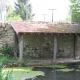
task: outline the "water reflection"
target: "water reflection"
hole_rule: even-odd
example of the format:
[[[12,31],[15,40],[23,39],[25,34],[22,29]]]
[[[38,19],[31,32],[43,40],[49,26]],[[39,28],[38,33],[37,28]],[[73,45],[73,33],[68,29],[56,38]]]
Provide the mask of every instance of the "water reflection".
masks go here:
[[[53,68],[53,80],[56,80],[56,70],[57,69]]]
[[[33,69],[36,71],[42,71],[46,74],[43,76],[38,76],[34,78],[30,79],[25,79],[28,80],[80,80],[80,73],[79,68],[77,72],[76,70],[77,69],[75,69],[71,71],[62,71],[64,70],[60,71],[59,69],[51,68],[41,68],[37,67]]]

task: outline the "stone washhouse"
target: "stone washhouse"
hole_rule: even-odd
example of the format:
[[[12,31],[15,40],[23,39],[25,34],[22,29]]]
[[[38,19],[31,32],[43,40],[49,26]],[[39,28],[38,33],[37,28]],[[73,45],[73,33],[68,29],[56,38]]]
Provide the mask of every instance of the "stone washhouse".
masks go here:
[[[66,58],[79,58],[80,52],[80,43],[79,39],[80,40],[79,36],[80,32],[80,28],[78,24],[61,23],[57,23],[41,22],[36,22],[32,21],[30,22],[22,21],[18,22],[20,21],[16,22],[11,22],[11,25],[15,32],[15,49],[14,51],[16,56],[16,53],[17,49],[16,51],[18,44],[18,40],[19,42],[19,55],[20,61],[21,61],[23,57],[23,52],[25,56],[26,55],[27,55],[31,56],[33,52],[33,56],[44,56],[42,57],[46,58],[44,57],[49,58],[53,57],[54,62],[55,61],[57,57]],[[26,50],[24,52],[24,48],[25,46]]]
[[[80,62],[79,58],[80,60],[80,26],[78,24],[64,23],[57,23],[45,22],[35,21],[37,22],[33,21],[11,21],[10,23],[2,24],[1,22],[0,27],[1,28],[0,31],[2,28],[2,33],[0,35],[3,35],[5,32],[5,36],[1,38],[2,42],[1,44],[3,45],[3,44],[7,43],[11,45],[14,51],[14,55],[16,58],[18,50],[19,52],[19,58],[20,62],[22,61],[24,56],[28,56],[39,57],[46,59],[53,59],[53,61],[55,61],[60,58],[66,59],[67,58],[71,58],[76,60],[77,58]]]

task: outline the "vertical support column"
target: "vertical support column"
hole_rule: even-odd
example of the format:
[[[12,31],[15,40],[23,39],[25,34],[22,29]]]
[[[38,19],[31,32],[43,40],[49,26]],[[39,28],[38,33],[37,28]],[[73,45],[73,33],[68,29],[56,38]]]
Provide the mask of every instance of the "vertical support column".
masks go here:
[[[23,35],[21,33],[19,36],[19,58],[20,64],[22,62],[23,58]]]
[[[58,36],[54,35],[54,50],[53,57],[53,61],[56,61],[57,49],[57,37]]]
[[[18,38],[16,34],[16,32],[14,32],[14,57],[17,57],[18,47]]]
[[[73,41],[74,39],[73,43],[74,41],[73,50],[73,57],[75,58],[76,57],[75,53],[76,45],[76,35],[74,33],[74,37]]]

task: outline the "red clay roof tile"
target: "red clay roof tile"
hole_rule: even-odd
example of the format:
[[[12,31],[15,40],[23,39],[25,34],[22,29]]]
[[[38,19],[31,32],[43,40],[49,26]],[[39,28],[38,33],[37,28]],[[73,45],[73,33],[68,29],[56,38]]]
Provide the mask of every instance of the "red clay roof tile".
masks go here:
[[[12,24],[11,25],[17,33],[80,33],[80,28],[78,24],[62,23],[54,23],[46,22],[42,22],[28,21],[14,21],[10,23]]]

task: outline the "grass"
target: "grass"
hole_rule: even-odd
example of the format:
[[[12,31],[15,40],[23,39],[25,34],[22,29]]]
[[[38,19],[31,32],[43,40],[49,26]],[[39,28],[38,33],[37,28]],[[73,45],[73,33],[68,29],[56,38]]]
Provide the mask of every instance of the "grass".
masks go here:
[[[5,56],[0,56],[0,62],[7,63],[11,62],[15,62],[18,61],[18,58],[16,58],[12,57],[14,58]]]

